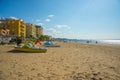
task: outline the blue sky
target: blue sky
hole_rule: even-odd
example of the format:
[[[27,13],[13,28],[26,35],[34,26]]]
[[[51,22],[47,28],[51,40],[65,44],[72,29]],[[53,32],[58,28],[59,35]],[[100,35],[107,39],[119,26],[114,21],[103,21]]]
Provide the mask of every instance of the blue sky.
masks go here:
[[[120,0],[0,0],[0,17],[9,18],[19,18],[23,20],[24,22],[31,23],[39,25],[42,25],[44,30],[44,34],[53,36],[54,37],[68,38],[81,39],[120,39]]]

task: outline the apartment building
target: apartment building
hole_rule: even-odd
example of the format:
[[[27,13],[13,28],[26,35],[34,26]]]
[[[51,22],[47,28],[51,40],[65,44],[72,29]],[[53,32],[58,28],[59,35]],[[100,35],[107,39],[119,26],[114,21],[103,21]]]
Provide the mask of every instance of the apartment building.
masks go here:
[[[16,36],[25,38],[26,36],[26,25],[23,21],[19,19],[6,18],[4,19],[0,19],[0,28],[5,28],[9,29],[9,32],[10,36]]]
[[[42,26],[40,26],[36,25],[36,33],[37,37],[41,37],[39,36],[43,35],[43,30]]]
[[[26,36],[27,38],[31,37],[35,37],[36,39],[36,29],[35,25],[30,23],[26,23]]]

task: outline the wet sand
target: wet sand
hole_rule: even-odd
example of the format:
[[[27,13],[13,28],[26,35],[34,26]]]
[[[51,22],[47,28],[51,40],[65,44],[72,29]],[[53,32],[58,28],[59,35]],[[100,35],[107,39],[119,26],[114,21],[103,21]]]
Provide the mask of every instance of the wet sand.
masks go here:
[[[56,42],[62,46],[58,47],[48,48],[48,51],[45,53],[30,53],[16,52],[12,49],[14,49],[14,45],[7,45],[1,46],[0,44],[0,80],[120,80],[120,46],[118,45],[92,44],[78,43],[71,43],[65,42],[67,43],[61,42]]]

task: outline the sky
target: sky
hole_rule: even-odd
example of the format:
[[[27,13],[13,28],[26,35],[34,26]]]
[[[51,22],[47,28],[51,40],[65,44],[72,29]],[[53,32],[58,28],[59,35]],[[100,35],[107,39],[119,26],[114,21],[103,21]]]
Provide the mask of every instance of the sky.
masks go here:
[[[120,0],[0,0],[0,17],[5,18],[14,18],[21,19],[26,23],[32,23],[37,25],[41,25],[43,27],[43,31],[45,35],[49,35],[56,38],[60,38],[79,39],[120,39]]]

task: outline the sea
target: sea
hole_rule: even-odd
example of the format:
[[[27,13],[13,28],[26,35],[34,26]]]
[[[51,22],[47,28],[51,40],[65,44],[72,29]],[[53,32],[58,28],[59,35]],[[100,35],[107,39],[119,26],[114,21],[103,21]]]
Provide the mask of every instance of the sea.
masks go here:
[[[99,40],[87,39],[59,39],[60,41],[67,42],[76,42],[87,43],[100,44],[116,44],[120,45],[120,39],[116,39],[112,40],[113,39],[103,40]]]

